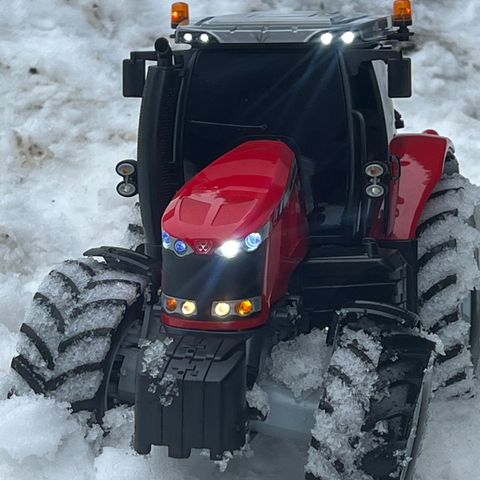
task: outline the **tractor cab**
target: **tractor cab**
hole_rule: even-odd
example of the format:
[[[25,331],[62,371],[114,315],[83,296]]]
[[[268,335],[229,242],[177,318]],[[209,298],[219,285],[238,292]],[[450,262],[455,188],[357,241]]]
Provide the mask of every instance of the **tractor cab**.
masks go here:
[[[389,143],[395,133],[395,115],[390,97],[410,96],[410,63],[395,44],[392,18],[388,16],[377,18],[361,15],[349,18],[336,14],[305,12],[286,14],[267,12],[210,17],[189,24],[184,16],[188,13],[181,4],[175,4],[171,23],[176,27],[173,51],[165,38],[157,41],[155,55],[136,51],[124,64],[124,95],[144,97],[143,118],[139,148],[141,166],[139,174],[140,194],[154,195],[160,173],[152,175],[163,162],[173,183],[161,202],[146,201],[141,203],[159,205],[156,212],[144,212],[144,220],[152,236],[147,245],[160,245],[159,218],[178,186],[189,180],[219,157],[246,141],[257,139],[279,139],[288,145],[295,153],[311,235],[323,243],[346,243],[361,240],[371,226],[361,218],[372,219],[385,190],[373,189],[376,196],[365,195],[366,184],[365,167],[370,163],[390,164]],[[157,66],[150,67],[146,82],[144,76],[145,60],[157,60]],[[165,120],[157,123],[157,113]]]

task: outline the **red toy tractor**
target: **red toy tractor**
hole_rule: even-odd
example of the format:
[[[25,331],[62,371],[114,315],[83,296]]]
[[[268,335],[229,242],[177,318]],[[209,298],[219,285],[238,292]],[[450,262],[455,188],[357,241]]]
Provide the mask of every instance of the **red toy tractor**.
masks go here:
[[[267,12],[209,17],[189,24],[187,4],[173,5],[174,49],[166,38],[158,39],[153,52],[134,52],[124,63],[124,96],[142,98],[137,160],[120,161],[118,193],[128,197],[138,194],[143,226],[130,228],[144,231],[144,241],[133,250],[105,246],[87,251],[83,260],[66,262],[50,273],[35,296],[12,367],[18,374],[18,392],[24,387],[71,402],[74,410],[90,410],[100,422],[106,410],[120,404],[135,404],[135,451],[149,454],[152,445],[167,446],[170,457],[187,458],[193,449],[208,449],[213,461],[244,447],[248,434],[290,435],[310,442],[306,475],[309,480],[412,479],[432,388],[451,396],[469,393],[479,353],[479,318],[475,288],[479,277],[477,246],[479,242],[469,182],[459,175],[452,142],[430,130],[420,134],[396,134],[404,125],[390,98],[411,97],[411,65],[401,46],[411,38],[411,2],[396,0],[394,17],[353,16],[304,11],[288,14]],[[306,399],[295,399],[290,390],[262,384],[272,347],[321,329],[332,354],[319,388]],[[270,407],[265,411],[246,399],[255,388],[262,388]],[[444,355],[435,357],[434,333],[443,341]]]

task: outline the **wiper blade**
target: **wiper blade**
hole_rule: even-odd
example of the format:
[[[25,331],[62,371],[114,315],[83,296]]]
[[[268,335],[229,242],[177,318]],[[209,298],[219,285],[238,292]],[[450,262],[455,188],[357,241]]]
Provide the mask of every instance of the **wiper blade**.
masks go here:
[[[249,125],[233,124],[227,123],[211,122],[195,120],[191,120],[190,123],[198,125],[209,126],[221,127],[226,128],[232,128],[249,130],[253,130],[266,131],[268,127],[266,124],[260,125]]]

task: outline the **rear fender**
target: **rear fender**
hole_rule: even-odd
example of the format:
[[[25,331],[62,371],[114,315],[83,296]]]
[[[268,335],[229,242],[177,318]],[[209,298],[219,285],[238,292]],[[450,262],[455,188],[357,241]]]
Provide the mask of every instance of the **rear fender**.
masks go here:
[[[412,240],[416,238],[416,230],[422,214],[431,194],[440,180],[444,171],[445,161],[448,152],[453,149],[453,144],[448,138],[439,136],[434,130],[428,130],[422,134],[405,134],[394,137],[390,144],[390,154],[400,159],[401,171],[399,179],[393,182],[390,188],[390,221],[386,233],[384,228],[383,211],[372,227],[371,235],[375,238],[382,240]]]

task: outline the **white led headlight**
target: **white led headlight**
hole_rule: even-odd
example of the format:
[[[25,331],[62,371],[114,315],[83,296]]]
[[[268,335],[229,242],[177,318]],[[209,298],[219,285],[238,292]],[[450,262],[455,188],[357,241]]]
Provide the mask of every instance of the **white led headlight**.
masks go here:
[[[320,36],[320,41],[323,45],[327,46],[332,44],[334,37],[332,33],[328,32],[324,33]]]
[[[355,33],[351,31],[349,31],[342,34],[341,38],[344,43],[348,45],[353,43],[355,39]]]
[[[225,242],[218,250],[220,254],[226,258],[230,259],[236,257],[240,251],[241,249],[241,244],[239,241],[235,240],[232,240]]]
[[[222,246],[218,248],[217,253],[229,259],[234,258],[242,251],[249,252],[253,252],[257,250],[268,236],[271,226],[269,221],[259,232],[253,232],[245,237],[244,239],[238,240],[230,240],[225,242]]]

